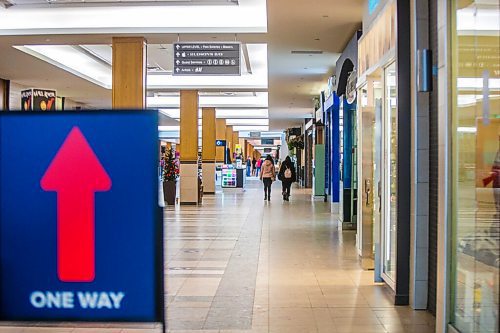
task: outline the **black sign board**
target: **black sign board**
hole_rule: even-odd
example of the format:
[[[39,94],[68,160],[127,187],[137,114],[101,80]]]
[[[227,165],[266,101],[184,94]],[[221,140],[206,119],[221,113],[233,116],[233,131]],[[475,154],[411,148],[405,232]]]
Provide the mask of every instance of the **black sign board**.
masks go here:
[[[264,145],[274,145],[274,139],[270,138],[272,139],[261,139],[261,144]]]
[[[216,145],[217,147],[222,146],[226,146],[226,140],[216,140]]]
[[[31,111],[32,109],[32,89],[28,90],[21,91],[21,110],[24,111]]]
[[[29,89],[21,92],[21,110],[26,111],[56,111],[56,91],[52,90],[38,89]]]
[[[201,42],[191,43],[185,43],[174,43],[174,60],[173,75],[182,75],[186,76],[195,75],[229,75],[234,76],[241,75],[240,65],[241,55],[241,43],[205,43]]]

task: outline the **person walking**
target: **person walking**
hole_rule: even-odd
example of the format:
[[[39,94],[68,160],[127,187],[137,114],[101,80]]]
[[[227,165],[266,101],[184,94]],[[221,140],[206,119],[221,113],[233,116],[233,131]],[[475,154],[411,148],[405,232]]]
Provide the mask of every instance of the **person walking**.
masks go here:
[[[284,201],[289,201],[290,194],[291,188],[292,183],[296,181],[296,175],[295,166],[288,155],[282,163],[278,174],[278,178],[282,183],[282,193]]]
[[[271,187],[272,183],[275,179],[276,175],[275,171],[275,167],[272,159],[270,155],[268,155],[263,163],[262,162],[261,169],[261,175],[260,177],[263,182],[264,186],[264,195],[265,193],[264,200],[270,201],[271,195]]]
[[[252,176],[256,176],[256,165],[257,161],[254,156],[252,159]]]
[[[248,156],[246,162],[246,176],[249,177],[250,177],[251,173],[251,161],[250,156]]]
[[[256,171],[255,176],[258,177],[259,177],[259,173],[261,168],[262,161],[263,160],[259,158],[256,163]]]

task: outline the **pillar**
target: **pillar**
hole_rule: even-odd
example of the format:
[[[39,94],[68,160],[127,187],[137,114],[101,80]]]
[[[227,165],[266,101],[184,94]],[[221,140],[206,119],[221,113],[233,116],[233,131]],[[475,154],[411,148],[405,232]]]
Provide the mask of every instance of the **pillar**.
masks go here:
[[[180,141],[182,145],[182,150],[180,156],[180,204],[188,204],[193,205],[198,204],[198,166],[197,162],[198,156],[198,91],[194,90],[184,90],[180,92]]]
[[[10,109],[9,105],[10,99],[10,82],[11,81],[7,80],[0,79],[0,111],[6,111]]]
[[[112,48],[113,52],[112,59],[112,107],[115,109],[145,109],[146,105],[146,43],[144,38],[140,37],[116,37],[112,39]]]
[[[236,151],[236,146],[239,145],[239,132],[237,131],[233,131],[232,142],[232,153],[235,153]]]
[[[232,144],[233,140],[233,126],[226,126],[226,148],[229,148],[230,151],[229,154],[231,158],[231,162],[233,158],[233,148]]]
[[[202,166],[203,188],[203,193],[211,194],[215,194],[215,171],[216,149],[215,140],[216,142],[216,113],[215,108],[202,108]]]
[[[226,120],[224,119],[216,119],[216,140],[226,140]],[[224,158],[225,154],[224,149],[226,149],[222,146],[218,146],[220,147],[216,147],[216,162],[219,163],[224,163],[225,159]]]

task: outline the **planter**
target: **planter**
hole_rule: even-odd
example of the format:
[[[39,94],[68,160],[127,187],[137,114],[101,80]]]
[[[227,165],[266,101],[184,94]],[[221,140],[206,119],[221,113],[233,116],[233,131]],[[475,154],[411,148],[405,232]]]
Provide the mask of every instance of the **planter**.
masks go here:
[[[164,181],[163,184],[164,197],[165,201],[168,205],[175,205],[176,193],[176,181]]]

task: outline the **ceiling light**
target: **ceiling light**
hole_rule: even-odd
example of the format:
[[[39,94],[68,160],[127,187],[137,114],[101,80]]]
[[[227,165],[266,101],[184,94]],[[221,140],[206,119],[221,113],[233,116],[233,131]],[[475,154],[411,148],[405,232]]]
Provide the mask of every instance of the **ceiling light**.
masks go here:
[[[226,125],[236,125],[236,126],[240,125],[244,125],[263,126],[268,126],[269,124],[269,119],[226,119]]]
[[[111,66],[94,57],[90,56],[71,45],[26,45],[22,46],[13,46],[17,49],[49,63],[82,78],[92,82],[107,89],[111,89],[112,83],[112,71]]]
[[[26,6],[20,10],[0,10],[0,35],[45,35],[49,34],[60,35],[67,34],[82,35],[90,33],[101,34],[128,34],[140,31],[144,34],[165,33],[207,33],[211,35],[221,33],[267,33],[267,9],[265,0],[242,1],[239,5],[232,1],[220,6],[200,5],[186,5],[177,0],[173,6],[164,5],[143,5],[144,1],[126,1],[130,5],[120,6],[121,1],[98,1],[103,6],[92,6],[78,5],[76,1],[56,1],[69,4],[49,8],[50,1],[44,9],[39,6]],[[27,19],[32,17],[43,17],[43,20]],[[88,1],[84,3],[93,3],[96,1]],[[147,1],[152,4],[156,1]],[[203,1],[204,4],[212,1]],[[29,1],[17,1],[23,3]]]
[[[323,51],[321,50],[293,50],[292,49],[291,54],[313,55],[314,54],[316,55],[323,54]]]

